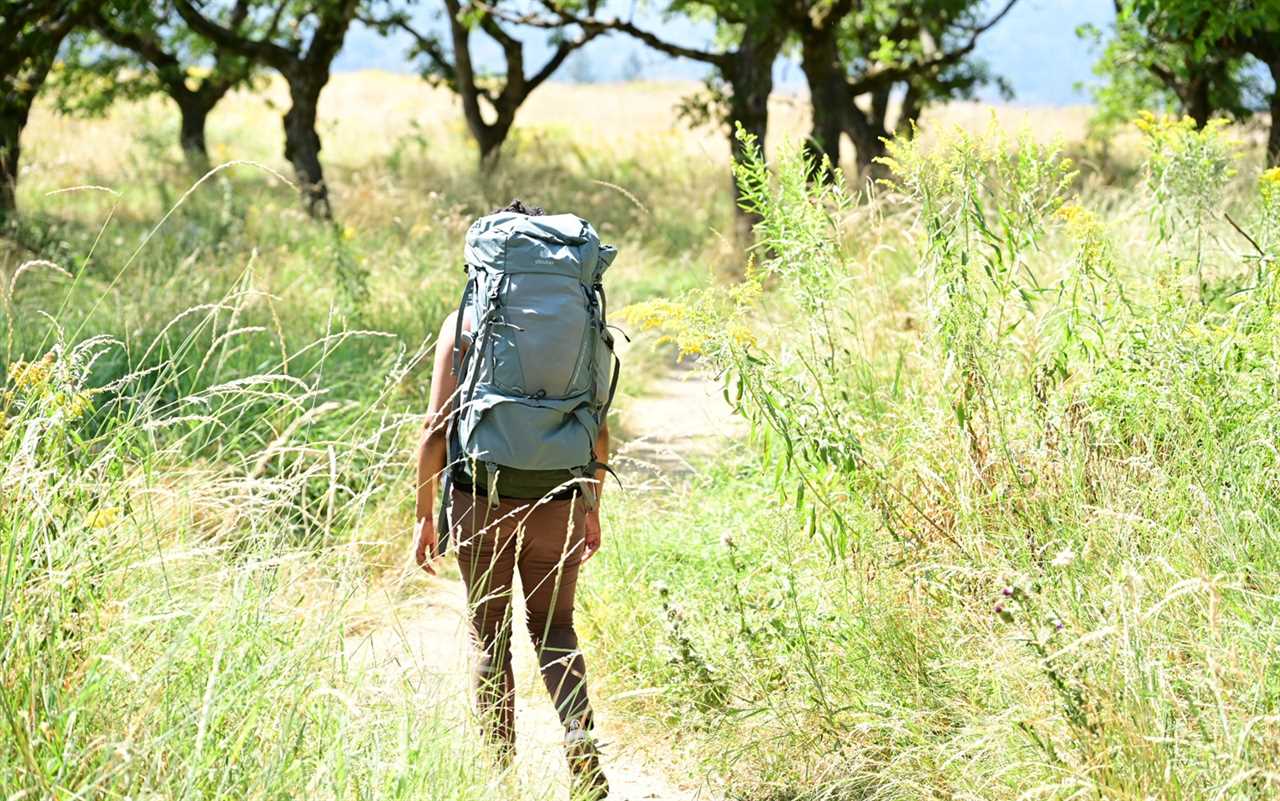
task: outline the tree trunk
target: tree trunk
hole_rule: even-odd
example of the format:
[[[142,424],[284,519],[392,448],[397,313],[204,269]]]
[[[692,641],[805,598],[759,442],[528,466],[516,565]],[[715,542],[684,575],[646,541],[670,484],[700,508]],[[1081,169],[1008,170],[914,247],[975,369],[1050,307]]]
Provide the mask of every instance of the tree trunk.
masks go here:
[[[20,137],[26,115],[17,113],[7,101],[0,110],[0,224],[16,212],[16,189],[20,159]]]
[[[1214,110],[1210,98],[1211,80],[1202,70],[1191,77],[1181,93],[1181,98],[1184,113],[1194,121],[1197,129],[1202,129],[1208,122]]]
[[[463,8],[457,0],[445,0],[446,11],[449,19],[451,40],[454,57],[454,69],[456,76],[452,83],[461,100],[464,118],[469,131],[479,150],[478,166],[482,174],[486,174],[496,166],[497,153],[507,132],[496,130],[498,124],[491,125],[484,119],[480,103],[481,94],[471,57],[470,46],[471,29],[459,19]],[[509,68],[511,54],[507,54]]]
[[[768,26],[763,29],[748,27],[724,75],[731,88],[728,114],[730,150],[734,164],[744,161],[749,155],[745,145],[737,136],[738,126],[753,137],[763,156],[766,140],[769,114],[768,103],[773,87],[773,67],[784,40],[783,26]],[[735,173],[731,178],[735,213],[734,226],[735,243],[743,247],[749,246],[753,238],[753,228],[760,220],[760,216],[741,207],[743,192]]]
[[[288,77],[292,105],[283,117],[285,140],[285,157],[293,167],[307,211],[315,219],[332,220],[333,216],[319,156],[322,145],[316,129],[319,95],[329,77],[327,70],[320,73]]]
[[[1270,98],[1270,120],[1267,150],[1267,166],[1280,166],[1280,54],[1268,64],[1274,83],[1274,88]]]
[[[906,91],[901,106],[898,118],[895,124],[895,135],[899,137],[913,136],[921,112],[920,93],[915,84],[908,81]]]
[[[869,122],[876,128],[882,131],[887,131],[887,118],[891,95],[892,85],[888,85],[870,93],[870,105]]]
[[[218,98],[210,99],[198,93],[189,92],[184,96],[171,95],[178,105],[181,117],[179,142],[188,165],[193,172],[204,173],[211,167],[206,140],[206,127],[207,119]]]
[[[0,89],[0,223],[16,213],[21,150],[21,134],[28,120],[32,105],[51,67],[56,45],[47,54],[34,57],[27,75],[6,76],[7,85]]]
[[[487,175],[492,173],[497,167],[500,160],[501,149],[514,123],[515,109],[509,110],[499,109],[496,113],[497,120],[491,124],[480,120],[477,126],[468,125],[479,151],[479,168],[481,173]]]
[[[814,177],[829,178],[840,165],[840,138],[847,107],[852,104],[839,55],[835,31],[824,28],[811,28],[801,33],[801,63],[809,86],[813,118],[811,135],[806,145],[806,152],[814,161]]]
[[[850,103],[848,110],[845,130],[854,145],[859,183],[883,177],[885,170],[876,160],[885,155],[886,151],[884,141],[889,135],[883,124],[883,118],[878,119],[865,113],[856,104]]]

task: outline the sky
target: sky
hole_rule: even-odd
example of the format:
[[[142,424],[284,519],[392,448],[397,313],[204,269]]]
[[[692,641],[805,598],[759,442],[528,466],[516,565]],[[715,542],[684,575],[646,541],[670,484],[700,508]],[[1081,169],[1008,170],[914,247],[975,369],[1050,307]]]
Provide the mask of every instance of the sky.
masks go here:
[[[995,73],[1004,77],[1015,90],[1014,102],[1035,105],[1069,105],[1087,102],[1087,95],[1079,86],[1092,78],[1091,68],[1097,54],[1076,35],[1076,29],[1087,22],[1105,28],[1114,16],[1112,0],[1020,0],[1006,17],[980,40],[976,55],[989,63]],[[595,40],[573,55],[553,79],[572,82],[615,81],[637,78],[650,80],[699,79],[706,75],[705,65],[665,56],[628,37],[617,34]],[[385,39],[360,26],[352,30],[334,68],[341,70],[378,69],[411,73],[415,67],[404,56],[408,43],[406,35]],[[710,44],[711,26],[678,18],[665,19],[632,0],[608,0],[604,15],[631,16],[636,23],[679,43],[704,47]],[[797,64],[784,58],[776,66],[779,90],[803,92],[804,78]],[[528,30],[521,34],[526,40],[526,60],[530,73],[548,51],[545,31]],[[501,63],[497,50],[482,34],[474,34],[473,51],[480,65],[495,66]],[[425,0],[417,15],[422,30],[441,30],[442,23],[433,14],[437,3]]]

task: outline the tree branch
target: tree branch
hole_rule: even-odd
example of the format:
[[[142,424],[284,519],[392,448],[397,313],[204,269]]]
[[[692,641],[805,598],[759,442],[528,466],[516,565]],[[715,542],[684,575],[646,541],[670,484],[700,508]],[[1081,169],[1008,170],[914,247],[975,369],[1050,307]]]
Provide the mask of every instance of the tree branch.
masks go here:
[[[486,5],[485,12],[480,19],[480,27],[506,51],[513,47],[523,47],[520,42],[505,31],[497,22],[494,15]]]
[[[69,2],[61,4],[57,10],[50,12],[46,7],[33,3],[27,10],[31,13],[24,18],[19,10],[12,28],[12,35],[0,51],[0,75],[10,75],[32,55],[28,47],[17,45],[22,38],[42,40],[46,48],[55,52],[66,35],[88,15],[88,9],[81,3]],[[32,25],[25,38],[22,32]],[[37,54],[37,60],[43,59],[45,54]],[[43,66],[42,71],[47,74],[48,66]],[[47,62],[52,63],[52,52]]]
[[[337,8],[329,12],[327,4],[318,13],[319,23],[303,60],[315,65],[327,65],[331,63],[344,42],[346,34],[359,6],[359,0],[342,0]]]
[[[537,73],[529,78],[526,83],[526,92],[531,92],[547,80],[563,63],[570,54],[598,36],[602,31],[585,31],[577,40],[570,42],[561,42],[556,51]]]
[[[407,33],[414,41],[417,51],[428,58],[440,72],[446,82],[456,87],[457,73],[439,41],[435,37],[421,33],[402,15],[396,16],[382,20],[365,16],[357,17],[362,23],[371,27],[385,29],[395,27]]]
[[[570,24],[579,26],[586,32],[617,32],[624,33],[668,55],[707,63],[720,67],[726,66],[730,60],[729,54],[682,46],[663,40],[655,34],[620,18],[601,19],[593,16],[579,16],[563,8],[554,0],[542,0],[542,5],[557,18],[549,19],[533,14],[516,15],[497,8],[493,4],[477,0],[476,4],[494,16],[518,24],[547,29],[558,29]]]
[[[187,0],[173,0],[175,7],[179,14],[195,33],[208,39],[218,46],[266,64],[282,72],[287,72],[301,61],[297,53],[272,42],[245,37],[205,17]]]
[[[137,31],[116,28],[99,7],[95,11],[90,24],[102,37],[119,47],[133,52],[152,65],[162,83],[172,92],[189,92],[185,85],[182,66],[178,59],[172,54],[168,52],[154,39],[140,35]]]
[[[969,39],[959,47],[928,59],[909,64],[902,64],[883,68],[867,74],[849,82],[850,91],[855,96],[878,90],[897,82],[921,75],[935,74],[940,70],[961,60],[973,52],[981,35],[988,31],[1002,20],[1019,0],[1008,0],[1004,7],[983,25],[968,29]]]

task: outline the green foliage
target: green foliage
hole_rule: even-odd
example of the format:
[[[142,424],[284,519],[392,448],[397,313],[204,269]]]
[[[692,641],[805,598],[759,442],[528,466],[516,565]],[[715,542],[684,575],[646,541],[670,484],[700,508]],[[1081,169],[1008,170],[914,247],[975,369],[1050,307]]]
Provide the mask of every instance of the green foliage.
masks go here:
[[[703,292],[675,304],[673,336],[701,348],[755,428],[755,454],[721,453],[683,498],[630,500],[614,521],[635,515],[647,525],[628,533],[626,556],[601,555],[612,579],[590,608],[600,639],[623,643],[657,637],[659,653],[627,645],[607,657],[634,682],[662,683],[662,699],[635,699],[636,711],[691,732],[742,797],[915,799],[925,797],[1269,798],[1276,793],[1275,713],[1280,697],[1271,667],[1280,576],[1272,530],[1280,515],[1275,491],[1277,410],[1274,231],[1275,175],[1243,187],[1233,177],[1235,148],[1219,128],[1149,118],[1147,179],[1132,198],[1076,191],[1071,163],[1033,142],[957,133],[929,146],[917,141],[892,144],[893,190],[879,209],[851,208],[826,187],[805,187],[808,165],[792,151],[768,173],[756,161],[743,168],[748,201],[763,216],[758,254],[766,292],[740,308]],[[1251,223],[1256,250],[1217,213],[1226,204]],[[645,614],[612,612],[604,602],[624,585]],[[750,323],[754,337],[743,347],[719,333],[733,323]],[[1196,247],[1229,235],[1241,248]]]
[[[992,11],[991,4],[972,0],[876,0],[860,4],[843,22],[840,43],[843,58],[853,76],[865,75],[881,69],[899,68],[911,76],[924,102],[969,97],[981,86],[993,83],[1007,93],[1007,86],[990,74],[985,64],[973,58],[949,59],[946,64],[933,64],[946,54],[960,51],[975,28],[981,26]]]
[[[59,112],[100,117],[114,102],[137,100],[157,92],[166,93],[181,101],[183,94],[216,93],[215,101],[228,91],[251,80],[255,67],[250,61],[217,47],[209,40],[194,33],[161,0],[116,0],[98,5],[87,24],[69,39],[55,72],[53,98]],[[246,27],[248,4],[242,1],[233,13],[234,24]]]
[[[1218,41],[1240,36],[1246,36],[1261,30],[1274,30],[1274,26],[1280,22],[1280,3],[1275,0],[1148,0],[1125,0],[1121,8],[1122,14],[1131,16],[1157,33],[1187,42],[1199,58],[1207,57]]]
[[[1099,109],[1094,121],[1104,135],[1110,135],[1118,124],[1127,123],[1136,109],[1165,110],[1174,104],[1202,126],[1214,115],[1243,121],[1270,107],[1270,97],[1280,86],[1268,90],[1258,78],[1258,60],[1272,61],[1280,28],[1280,4],[1277,0],[1212,2],[1205,0],[1127,0],[1117,4],[1117,17],[1112,34],[1106,40],[1094,73],[1104,80],[1092,90]],[[1105,36],[1094,27],[1080,30],[1081,36],[1103,44]]]
[[[1230,179],[1235,176],[1240,147],[1226,137],[1222,121],[1215,122],[1198,131],[1190,119],[1161,118],[1145,112],[1135,123],[1145,136],[1150,154],[1146,164],[1147,181],[1156,201],[1154,209],[1158,232],[1163,241],[1181,235],[1197,241],[1202,238],[1205,227],[1223,206]],[[1202,255],[1197,251],[1194,256],[1198,261]]]
[[[1249,59],[1220,48],[1202,55],[1185,42],[1160,38],[1132,15],[1121,14],[1109,36],[1093,26],[1082,28],[1078,35],[1102,50],[1093,72],[1101,81],[1089,86],[1096,108],[1091,123],[1097,135],[1108,137],[1132,121],[1135,111],[1143,109],[1165,112],[1191,113],[1192,92],[1201,92],[1207,112],[1242,121],[1267,107],[1265,92],[1258,79],[1256,65]]]

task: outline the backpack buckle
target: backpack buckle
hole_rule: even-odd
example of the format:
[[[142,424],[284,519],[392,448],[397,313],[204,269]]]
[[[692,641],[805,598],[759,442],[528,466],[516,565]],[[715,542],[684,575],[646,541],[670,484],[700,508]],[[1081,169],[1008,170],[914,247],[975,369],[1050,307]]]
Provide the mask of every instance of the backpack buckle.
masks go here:
[[[487,498],[488,506],[491,510],[497,508],[499,504],[499,498],[497,494],[498,475],[500,468],[493,462],[485,462],[487,485]]]

